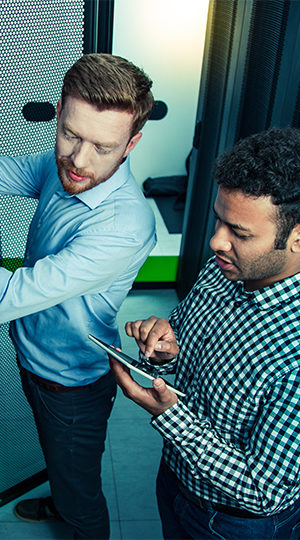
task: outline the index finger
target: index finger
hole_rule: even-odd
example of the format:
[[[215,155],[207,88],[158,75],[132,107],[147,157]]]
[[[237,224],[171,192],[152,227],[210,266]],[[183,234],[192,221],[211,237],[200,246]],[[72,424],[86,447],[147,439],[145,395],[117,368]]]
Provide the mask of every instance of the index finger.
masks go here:
[[[144,353],[146,357],[150,357],[154,353],[158,351],[163,351],[168,350],[169,344],[168,340],[174,339],[174,335],[171,327],[168,321],[164,318],[160,318],[155,321],[151,321],[152,323],[151,328],[149,324],[141,325],[140,333],[144,338],[145,345],[146,345]]]
[[[137,342],[141,342],[146,343],[148,335],[150,331],[153,327],[158,319],[156,316],[152,316],[148,318],[143,320],[129,321],[125,324],[125,328],[126,332],[130,337],[134,337]]]

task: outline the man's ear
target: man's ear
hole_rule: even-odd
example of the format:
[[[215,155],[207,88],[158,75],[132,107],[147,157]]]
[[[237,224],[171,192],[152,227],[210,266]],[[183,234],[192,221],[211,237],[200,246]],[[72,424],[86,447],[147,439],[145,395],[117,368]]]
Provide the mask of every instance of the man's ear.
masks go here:
[[[291,233],[291,250],[295,253],[300,253],[300,224],[297,224],[294,228]]]
[[[61,113],[62,107],[62,102],[60,98],[57,103],[56,108],[57,119],[59,119]]]
[[[137,144],[141,138],[143,133],[139,132],[133,136],[130,140],[123,156],[125,158],[133,149]]]

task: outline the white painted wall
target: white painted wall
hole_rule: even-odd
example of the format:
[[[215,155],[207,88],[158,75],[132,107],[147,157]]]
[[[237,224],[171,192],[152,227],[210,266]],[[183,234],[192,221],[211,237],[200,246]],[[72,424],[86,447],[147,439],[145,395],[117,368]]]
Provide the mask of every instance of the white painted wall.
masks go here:
[[[168,115],[162,120],[148,122],[143,130],[143,137],[131,155],[131,167],[140,185],[148,177],[185,174],[185,160],[192,146],[198,97],[208,6],[209,0],[131,0],[115,0],[113,42],[113,53],[125,57],[144,69],[153,81],[153,93],[155,99],[165,101],[168,107]]]

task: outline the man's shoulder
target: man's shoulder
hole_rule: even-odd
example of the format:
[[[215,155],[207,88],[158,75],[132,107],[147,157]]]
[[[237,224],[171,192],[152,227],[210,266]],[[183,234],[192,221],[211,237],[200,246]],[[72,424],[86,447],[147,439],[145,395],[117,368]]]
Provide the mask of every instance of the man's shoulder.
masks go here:
[[[49,175],[57,172],[55,156],[54,150],[51,150],[43,152],[34,154],[30,154],[19,158],[20,162],[25,169],[27,168],[31,173],[36,175],[40,177],[41,175],[44,176],[44,175],[49,176]]]
[[[48,151],[37,153],[31,154],[27,154],[16,156],[10,157],[12,156],[1,156],[1,160],[5,161],[6,160],[12,162],[10,163],[15,163],[23,168],[31,170],[39,169],[43,166],[49,166],[52,164],[55,168],[56,164],[55,157],[55,153],[53,149]]]
[[[36,154],[32,156],[33,160],[37,163],[39,163],[44,166],[50,167],[56,170],[56,162],[54,149],[52,149],[47,151]]]
[[[19,156],[21,157],[16,159],[22,159],[26,158],[27,160],[33,164],[40,164],[49,163],[53,162],[54,164],[56,163],[55,158],[55,154],[54,149],[52,149],[46,151],[32,154],[28,154],[25,156]]]
[[[299,280],[300,274],[288,277],[265,288],[254,292],[254,302],[259,310],[271,316],[276,323],[276,328],[283,326],[290,325],[290,333],[295,330],[295,334],[299,335],[297,322],[299,317],[300,303],[300,284]]]
[[[110,179],[103,183],[88,191],[85,192],[75,197],[82,202],[92,211],[92,215],[86,214],[86,219],[81,224],[81,230],[91,230],[98,231],[102,234],[107,234],[116,235],[120,238],[130,238],[132,242],[143,243],[155,233],[155,219],[154,214],[150,206],[138,187],[136,187],[135,182],[133,178],[128,178],[123,182],[119,181],[114,183],[114,178],[110,185]]]
[[[132,197],[116,198],[115,203],[116,215],[115,213],[116,225],[118,227],[125,231],[130,230],[136,233],[141,230],[152,229],[154,230],[155,226],[155,218],[153,210],[146,199],[137,191]]]
[[[127,229],[127,227],[134,230],[144,229],[148,227],[154,228],[155,224],[155,220],[154,213],[148,201],[145,197],[140,187],[131,173],[131,171],[126,180],[112,195],[114,202],[116,213],[116,224]]]

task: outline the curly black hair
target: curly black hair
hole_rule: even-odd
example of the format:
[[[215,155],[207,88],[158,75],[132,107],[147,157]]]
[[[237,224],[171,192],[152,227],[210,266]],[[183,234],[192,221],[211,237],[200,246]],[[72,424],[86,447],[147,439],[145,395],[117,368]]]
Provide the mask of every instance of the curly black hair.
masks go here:
[[[289,235],[292,230],[300,221],[300,130],[295,128],[288,127],[284,128],[273,128],[257,134],[252,135],[238,142],[230,151],[223,154],[216,160],[214,177],[217,183],[226,189],[240,189],[244,194],[255,197],[270,196],[274,205],[278,206],[277,221],[276,219],[277,231],[275,242],[275,248],[284,249]]]

